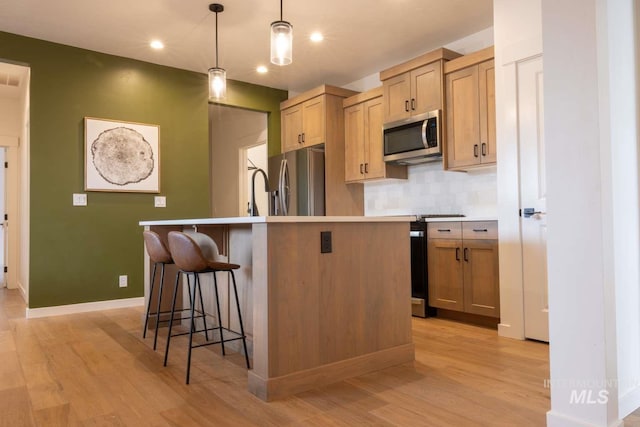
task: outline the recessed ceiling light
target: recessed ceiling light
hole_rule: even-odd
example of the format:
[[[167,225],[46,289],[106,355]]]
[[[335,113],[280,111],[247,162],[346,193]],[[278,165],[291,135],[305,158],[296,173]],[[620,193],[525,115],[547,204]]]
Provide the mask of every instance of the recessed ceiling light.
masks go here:
[[[321,32],[313,32],[310,36],[310,40],[314,42],[321,42],[324,38]]]
[[[158,40],[153,40],[150,42],[150,46],[154,49],[159,50],[164,48],[164,44],[162,41]]]
[[[257,67],[256,70],[258,73],[263,74],[268,72],[268,68],[266,66],[262,65],[261,65]]]

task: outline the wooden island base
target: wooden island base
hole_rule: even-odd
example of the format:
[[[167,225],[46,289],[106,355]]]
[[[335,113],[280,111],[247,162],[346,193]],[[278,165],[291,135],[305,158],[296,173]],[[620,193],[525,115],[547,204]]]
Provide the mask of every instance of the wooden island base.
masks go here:
[[[415,360],[411,331],[410,265],[409,222],[406,218],[331,217],[258,217],[244,218],[144,222],[140,223],[163,234],[163,228],[181,226],[188,230],[197,225],[198,231],[212,235],[228,260],[243,265],[238,278],[245,324],[253,352],[253,363],[248,375],[248,390],[263,400],[272,400],[355,376]],[[331,253],[321,253],[321,232],[329,232],[331,236]],[[232,327],[235,315],[231,306],[225,310]]]

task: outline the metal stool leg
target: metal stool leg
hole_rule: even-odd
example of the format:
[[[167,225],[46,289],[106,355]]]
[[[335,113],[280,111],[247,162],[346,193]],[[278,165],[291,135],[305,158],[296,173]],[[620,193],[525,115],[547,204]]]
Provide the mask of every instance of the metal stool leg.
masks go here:
[[[159,288],[158,295],[158,300],[156,314],[156,326],[154,336],[154,340],[153,347],[154,351],[156,350],[158,333],[160,320],[161,303],[162,299],[163,288],[164,282],[165,264],[161,262],[161,271]],[[154,271],[155,269],[155,263],[154,265]]]
[[[177,296],[180,275],[180,271],[176,273],[176,277],[173,296],[171,309],[169,323],[165,353],[163,366],[167,366],[167,362],[168,358],[169,348],[171,337],[172,326],[174,318],[175,308]],[[189,283],[188,275],[187,277],[187,282]]]
[[[146,331],[147,331],[149,315],[151,306],[151,302],[153,294],[155,278],[157,262],[156,264],[155,262],[153,268],[152,272],[152,276],[150,285],[149,300],[147,306],[145,317],[145,320],[143,332],[143,339],[146,338]],[[157,329],[157,324],[156,327]]]
[[[222,354],[225,355],[225,350],[223,332],[221,313],[219,301],[219,297],[217,279],[217,271],[213,271],[214,282],[214,286],[216,301],[216,305],[218,317],[218,327],[220,334],[220,339]]]
[[[192,341],[194,330],[194,321],[195,307],[196,299],[195,301],[196,288],[199,284],[199,277],[198,273],[194,273],[194,285],[191,302],[191,314],[190,319],[191,325],[189,335],[189,342],[188,355],[186,377],[186,384],[189,384],[190,374],[190,369],[192,348]]]
[[[196,275],[195,280],[197,284],[197,287],[199,295],[201,312],[202,314],[203,324],[206,340],[209,341],[209,337],[208,332],[206,320],[206,312],[204,306],[203,298],[202,293],[200,282],[199,275]],[[195,286],[194,288],[194,293],[195,291]]]
[[[234,273],[232,269],[230,272],[231,274],[234,291],[235,298],[238,315],[240,326],[246,361],[247,369],[250,369],[250,366],[248,354],[246,342],[246,338],[243,326],[243,322],[240,307],[238,294],[237,289]]]

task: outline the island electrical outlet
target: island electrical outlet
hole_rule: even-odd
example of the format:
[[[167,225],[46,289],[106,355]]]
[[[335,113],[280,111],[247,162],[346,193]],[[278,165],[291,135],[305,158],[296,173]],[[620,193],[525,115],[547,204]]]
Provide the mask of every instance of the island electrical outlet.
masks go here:
[[[322,231],[321,234],[321,253],[331,253],[332,251],[332,238],[331,231]]]
[[[127,287],[128,285],[128,276],[126,275],[120,275],[119,278],[119,287]]]

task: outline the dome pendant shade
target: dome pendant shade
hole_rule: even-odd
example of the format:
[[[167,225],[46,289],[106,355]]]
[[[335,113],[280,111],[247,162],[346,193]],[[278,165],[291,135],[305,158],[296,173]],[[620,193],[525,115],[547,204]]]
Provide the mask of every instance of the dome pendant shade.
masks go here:
[[[226,98],[226,71],[221,68],[216,67],[208,69],[209,93],[209,100],[214,101],[220,100]]]

